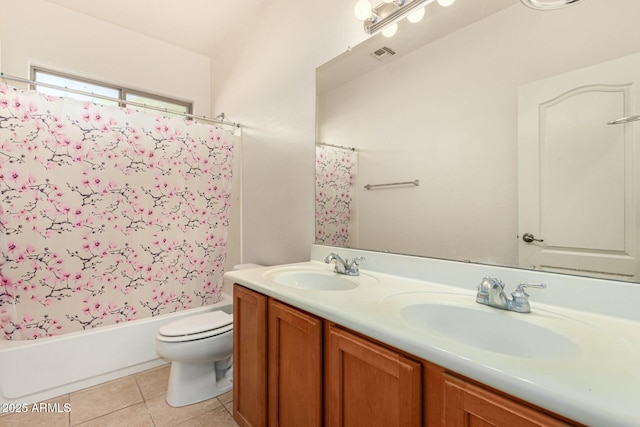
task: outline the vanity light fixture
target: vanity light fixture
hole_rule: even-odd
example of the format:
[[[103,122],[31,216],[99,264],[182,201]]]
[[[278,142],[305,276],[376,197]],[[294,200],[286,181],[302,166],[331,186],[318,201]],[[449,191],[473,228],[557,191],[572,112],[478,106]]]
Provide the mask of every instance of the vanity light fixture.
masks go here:
[[[418,22],[424,17],[425,11],[425,7],[435,0],[386,0],[374,7],[369,0],[358,0],[355,6],[354,11],[357,18],[364,21],[364,29],[367,34],[373,34],[381,29],[385,36],[390,37],[394,35],[397,30],[397,22],[406,17],[412,23]],[[436,0],[443,7],[451,6],[456,0]]]
[[[522,3],[528,7],[538,10],[553,10],[565,7],[581,1],[582,0],[521,0]]]

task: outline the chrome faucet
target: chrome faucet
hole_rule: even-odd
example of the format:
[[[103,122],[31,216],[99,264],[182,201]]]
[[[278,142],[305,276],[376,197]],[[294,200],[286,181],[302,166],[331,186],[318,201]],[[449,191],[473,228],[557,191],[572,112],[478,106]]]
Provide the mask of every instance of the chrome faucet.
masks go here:
[[[331,253],[324,259],[325,263],[330,263],[335,260],[335,266],[334,270],[336,273],[348,275],[353,276],[358,276],[359,272],[358,261],[364,260],[364,257],[355,257],[350,262],[348,258],[342,259],[337,253]]]
[[[520,283],[510,297],[506,295],[504,290],[505,284],[499,279],[495,278],[485,277],[478,286],[478,290],[475,302],[497,308],[522,313],[530,313],[529,295],[525,292],[524,288],[546,288],[546,284],[542,283]]]

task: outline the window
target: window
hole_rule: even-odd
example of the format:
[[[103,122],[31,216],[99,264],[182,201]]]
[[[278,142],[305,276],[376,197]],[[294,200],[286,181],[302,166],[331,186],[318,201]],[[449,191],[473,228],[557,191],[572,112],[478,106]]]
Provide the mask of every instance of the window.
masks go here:
[[[40,83],[44,83],[79,91],[86,92],[109,98],[109,99],[76,93],[62,89],[55,89],[39,85],[35,88],[40,92],[49,95],[93,102],[106,105],[127,105],[124,101],[135,102],[134,109],[155,111],[159,108],[168,115],[173,113],[186,114],[192,114],[192,104],[190,103],[130,89],[95,81],[33,67],[32,72],[32,80]],[[143,106],[149,106],[155,108],[147,108]]]

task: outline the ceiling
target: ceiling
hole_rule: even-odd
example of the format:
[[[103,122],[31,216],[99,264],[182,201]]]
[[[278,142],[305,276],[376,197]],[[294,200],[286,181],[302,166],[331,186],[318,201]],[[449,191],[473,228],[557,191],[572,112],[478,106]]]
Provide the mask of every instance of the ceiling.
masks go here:
[[[268,0],[235,0],[231,1],[213,0],[77,0],[46,0],[52,3],[110,23],[210,57],[221,50],[233,49],[242,44],[254,28],[267,4]]]

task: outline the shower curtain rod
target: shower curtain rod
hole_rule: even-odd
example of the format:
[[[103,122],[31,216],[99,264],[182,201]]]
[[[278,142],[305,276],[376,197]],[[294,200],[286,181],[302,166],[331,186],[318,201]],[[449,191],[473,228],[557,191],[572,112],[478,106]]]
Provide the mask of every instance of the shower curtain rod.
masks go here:
[[[357,149],[352,147],[348,147],[344,146],[331,144],[323,142],[316,142],[316,145],[319,146],[326,146],[341,149],[352,151],[357,151]]]
[[[32,85],[35,86],[41,86],[65,91],[81,95],[89,96],[95,98],[116,102],[120,104],[127,104],[133,106],[182,116],[199,120],[216,123],[237,128],[241,127],[240,123],[237,123],[224,120],[224,112],[217,116],[223,119],[211,118],[204,116],[200,116],[188,113],[184,113],[172,111],[165,108],[157,107],[150,105],[115,98],[107,96],[61,86],[32,80],[13,76],[10,76],[0,72],[0,79],[14,81]]]

